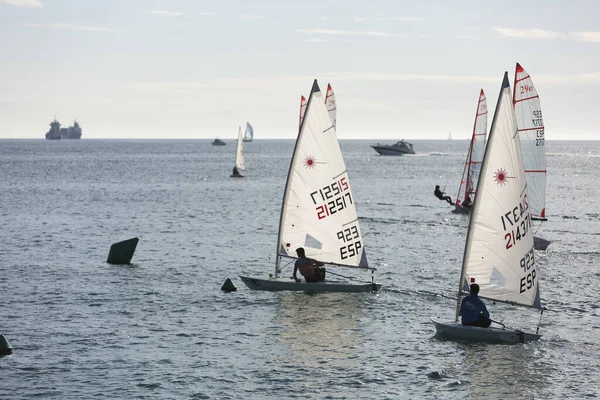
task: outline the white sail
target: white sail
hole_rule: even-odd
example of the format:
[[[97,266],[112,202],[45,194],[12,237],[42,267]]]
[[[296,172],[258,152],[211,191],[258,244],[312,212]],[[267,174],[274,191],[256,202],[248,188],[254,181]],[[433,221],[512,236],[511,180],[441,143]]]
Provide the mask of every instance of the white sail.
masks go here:
[[[488,115],[487,103],[484,91],[481,88],[478,102],[473,131],[472,138],[470,143],[464,170],[456,200],[456,205],[461,205],[465,199],[467,194],[470,196],[472,202],[474,196],[485,149],[487,129],[487,113]]]
[[[248,142],[252,142],[253,138],[253,127],[247,122],[243,140]]]
[[[238,137],[236,154],[236,158],[235,165],[238,170],[245,171],[246,169],[245,159],[244,148],[244,142],[241,131],[241,127],[239,127],[238,132]]]
[[[316,80],[315,79],[299,132],[291,163],[282,207],[278,243],[278,255],[283,256],[295,257],[295,248],[304,247],[307,256],[327,263],[353,267],[364,267],[368,266],[353,196],[345,163],[339,145],[336,132]]]
[[[336,127],[336,118],[337,110],[335,98],[335,95],[332,88],[330,84],[328,84],[325,100],[325,103],[330,116],[331,120],[333,123],[334,127]]]
[[[517,62],[515,73],[513,99],[519,134],[521,142],[523,162],[528,186],[529,204],[532,217],[545,218],[546,178],[546,168],[544,126],[538,93],[528,73]]]
[[[507,72],[504,79],[492,124],[484,157],[467,236],[459,289],[459,293],[468,293],[468,284],[477,283],[480,287],[480,296],[488,299],[515,304],[540,308],[539,283],[540,275],[535,261],[527,187],[521,154],[521,150]]]
[[[301,96],[300,111],[299,122],[299,126],[303,125],[302,124],[302,121],[306,110],[307,102],[308,102],[307,99],[303,96]]]

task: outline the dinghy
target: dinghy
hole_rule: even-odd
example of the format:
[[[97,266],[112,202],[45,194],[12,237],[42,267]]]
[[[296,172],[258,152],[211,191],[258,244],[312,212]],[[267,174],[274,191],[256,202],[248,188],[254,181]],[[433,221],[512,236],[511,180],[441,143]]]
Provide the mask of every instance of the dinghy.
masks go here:
[[[381,285],[374,282],[371,275],[370,283],[363,280],[358,283],[351,277],[332,272],[340,269],[370,271],[372,275],[376,268],[369,268],[347,170],[339,145],[335,127],[316,80],[315,79],[304,113],[300,115],[301,124],[291,162],[283,198],[277,243],[275,273],[266,278],[239,276],[250,289],[272,291],[339,292],[364,292],[380,290]],[[303,246],[307,257],[326,263],[327,272],[325,281],[316,283],[298,282],[290,278],[295,260],[295,249]],[[285,277],[281,275],[285,266],[290,267]],[[285,259],[290,262],[283,266]]]
[[[485,148],[487,129],[487,114],[488,114],[486,98],[483,89],[481,89],[478,101],[472,137],[469,146],[467,157],[455,203],[455,209],[451,212],[455,213],[466,214],[470,213],[473,202],[482,161]],[[471,206],[463,206],[464,201],[469,197]]]
[[[238,129],[238,138],[237,143],[235,164],[234,171],[230,177],[241,178],[245,177],[246,169],[244,150],[244,142],[241,131],[241,126]]]
[[[459,321],[459,311],[462,297],[469,292],[470,284],[477,283],[480,287],[480,298],[511,305],[534,308],[543,311],[539,295],[540,275],[536,264],[526,182],[517,127],[507,73],[505,73],[483,160],[468,230],[459,285],[455,321],[443,322],[432,319],[439,337],[455,340],[513,343],[536,341],[541,337],[538,333],[525,333],[518,329],[506,328],[482,328],[462,325]]]
[[[517,62],[515,72],[513,95],[513,101],[521,143],[524,168],[527,182],[530,211],[533,221],[540,221],[540,225],[547,220],[545,211],[546,193],[546,176],[545,131],[539,98],[538,94],[529,74]],[[538,237],[534,237],[535,250],[545,250],[551,242]]]

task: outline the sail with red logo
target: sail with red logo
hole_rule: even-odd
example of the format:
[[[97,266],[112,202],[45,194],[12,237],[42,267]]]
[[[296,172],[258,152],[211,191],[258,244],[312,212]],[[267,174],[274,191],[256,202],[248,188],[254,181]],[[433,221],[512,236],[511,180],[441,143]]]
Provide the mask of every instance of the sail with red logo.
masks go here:
[[[469,294],[469,286],[474,283],[480,285],[479,297],[499,303],[528,307],[543,310],[540,299],[540,273],[535,257],[528,193],[521,152],[521,148],[508,77],[505,73],[484,155],[467,235],[460,278],[455,320],[451,322],[433,321],[438,334],[446,338],[511,343],[539,340],[540,335],[507,328],[502,324],[502,328],[463,325],[458,321],[462,297]]]

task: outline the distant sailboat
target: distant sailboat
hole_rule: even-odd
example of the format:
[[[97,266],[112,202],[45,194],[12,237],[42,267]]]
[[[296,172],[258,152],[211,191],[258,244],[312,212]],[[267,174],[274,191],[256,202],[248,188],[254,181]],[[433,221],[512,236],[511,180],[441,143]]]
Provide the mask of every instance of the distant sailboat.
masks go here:
[[[527,181],[530,210],[534,221],[547,221],[545,209],[546,197],[546,176],[545,131],[538,93],[528,73],[517,62],[516,66],[513,93],[513,100],[521,144],[524,168]],[[545,250],[551,242],[547,240],[534,236],[535,250]]]
[[[455,203],[455,213],[469,213],[473,202],[480,170],[485,148],[487,129],[487,116],[488,112],[487,105],[487,101],[483,89],[481,89],[478,101],[472,137],[470,144],[464,169]]]
[[[329,83],[326,94],[325,103],[327,110],[329,114],[334,127],[336,127],[336,120],[337,110],[334,91]],[[299,126],[301,126],[302,122],[306,109],[307,103],[307,99],[303,96],[301,96]]]
[[[239,276],[250,289],[272,291],[341,292],[361,292],[378,290],[382,285],[374,283],[357,283],[350,281],[329,280],[313,283],[296,281],[281,277],[283,259],[295,261],[295,248],[302,247],[306,250],[306,256],[327,263],[328,270],[342,267],[374,271],[368,264],[352,192],[346,167],[339,145],[334,125],[316,80],[304,110],[300,115],[301,123],[288,175],[281,212],[276,257],[275,274],[266,279]]]
[[[452,136],[450,132],[447,139],[448,140],[450,140],[448,141],[452,140]]]
[[[253,140],[254,133],[253,131],[253,127],[247,122],[245,131],[243,139],[244,142],[252,142]]]
[[[238,132],[238,138],[237,143],[235,165],[231,177],[242,178],[245,176],[246,170],[245,158],[244,149],[244,142],[241,131],[241,127],[239,127]]]
[[[480,297],[497,302],[543,310],[540,299],[540,274],[536,264],[531,225],[529,202],[519,139],[508,77],[505,73],[485,152],[466,240],[462,267],[459,284],[455,320],[450,322],[440,322],[432,319],[438,335],[449,339],[509,343],[515,343],[539,340],[540,335],[507,328],[485,328],[462,325],[459,321],[459,312],[462,296],[469,292],[469,285],[475,283],[480,286]]]

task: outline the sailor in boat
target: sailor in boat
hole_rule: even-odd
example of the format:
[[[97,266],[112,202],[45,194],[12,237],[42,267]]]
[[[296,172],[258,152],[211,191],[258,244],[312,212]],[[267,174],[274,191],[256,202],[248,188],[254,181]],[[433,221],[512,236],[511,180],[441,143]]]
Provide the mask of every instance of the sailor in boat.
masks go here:
[[[461,301],[460,314],[462,318],[462,325],[482,327],[485,328],[489,327],[492,321],[489,317],[489,313],[483,301],[478,297],[479,289],[479,284],[470,284],[470,295],[467,296]]]
[[[467,208],[471,208],[472,204],[471,198],[468,194],[467,196],[463,202],[462,202],[461,206]]]
[[[434,192],[434,194],[438,199],[447,201],[450,205],[453,205],[453,203],[450,196],[444,196],[444,193],[446,192],[441,191],[439,185],[436,185]]]
[[[297,271],[299,270],[302,275],[305,278],[306,282],[315,282],[324,281],[326,272],[325,268],[320,268],[325,264],[323,263],[306,257],[304,248],[301,247],[295,250],[299,258],[295,263],[293,274],[293,277],[296,282],[301,282],[301,279],[297,278]]]
[[[240,176],[239,172],[237,168],[238,167],[233,167],[233,171],[232,175],[235,176]]]

